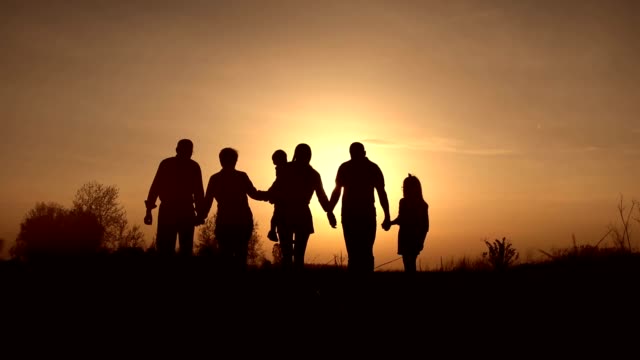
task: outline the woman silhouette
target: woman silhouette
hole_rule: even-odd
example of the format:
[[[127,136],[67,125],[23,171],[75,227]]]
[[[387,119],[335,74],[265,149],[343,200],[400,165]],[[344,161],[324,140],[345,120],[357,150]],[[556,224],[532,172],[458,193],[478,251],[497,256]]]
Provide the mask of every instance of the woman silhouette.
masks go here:
[[[283,268],[287,269],[292,266],[296,269],[304,269],[304,258],[309,237],[314,231],[313,221],[309,204],[314,192],[323,208],[327,213],[331,226],[335,227],[335,218],[329,208],[329,201],[322,184],[321,175],[310,165],[311,155],[311,149],[308,144],[301,143],[295,149],[292,161],[286,164],[282,172],[268,191],[270,198],[276,198],[281,201],[282,211],[282,226],[279,232]]]

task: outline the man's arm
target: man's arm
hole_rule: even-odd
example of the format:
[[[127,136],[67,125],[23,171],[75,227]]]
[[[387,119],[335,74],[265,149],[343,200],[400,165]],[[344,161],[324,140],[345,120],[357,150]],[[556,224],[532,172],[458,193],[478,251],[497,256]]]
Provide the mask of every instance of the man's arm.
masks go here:
[[[331,194],[330,200],[329,201],[329,205],[328,210],[333,211],[334,210],[341,195],[342,190],[342,186],[338,185],[337,183],[334,189]]]
[[[161,162],[157,170],[149,190],[147,198],[145,201],[145,205],[146,211],[144,219],[144,223],[147,225],[152,225],[153,219],[151,211],[157,207],[156,202],[159,196],[164,170],[163,162]]]
[[[384,219],[382,223],[382,228],[385,230],[389,230],[391,226],[390,214],[389,209],[389,204],[387,194],[383,186],[377,186],[376,189],[380,203],[384,213]]]
[[[377,175],[377,180],[375,184],[375,188],[378,195],[379,201],[384,213],[384,219],[382,223],[383,230],[389,230],[391,224],[389,208],[389,203],[387,194],[385,188],[384,177],[380,169],[376,165],[378,174]]]
[[[330,212],[334,210],[341,195],[342,189],[344,182],[343,183],[344,173],[344,162],[338,169],[335,182],[335,187],[331,194],[329,202],[329,206]]]
[[[338,201],[341,195],[342,186],[340,186],[337,182],[336,185],[334,189],[331,194],[327,208],[327,213],[328,219],[332,228],[336,228],[337,224],[337,221],[333,212]]]
[[[157,207],[156,202],[159,196],[160,190],[161,189],[164,175],[164,162],[161,162],[157,170],[149,190],[147,198],[145,201],[146,208],[149,210]]]
[[[384,214],[385,219],[390,219],[389,204],[388,198],[384,186],[379,186],[381,187],[376,187],[381,207],[382,207]]]

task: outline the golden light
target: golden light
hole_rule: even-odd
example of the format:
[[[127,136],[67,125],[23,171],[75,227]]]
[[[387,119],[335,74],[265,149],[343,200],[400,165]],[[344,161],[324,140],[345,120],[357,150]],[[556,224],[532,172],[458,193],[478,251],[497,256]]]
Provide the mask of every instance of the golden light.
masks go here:
[[[305,124],[305,128],[288,134],[287,139],[291,141],[290,159],[296,144],[303,142],[309,144],[312,150],[311,166],[320,174],[326,194],[329,198],[335,186],[335,179],[339,166],[350,159],[349,146],[356,141],[363,142],[369,159],[379,165],[385,176],[386,187],[392,216],[397,215],[397,205],[401,195],[401,182],[406,172],[401,166],[402,162],[394,155],[398,152],[370,141],[372,139],[380,139],[387,134],[391,134],[391,126],[379,121],[374,111],[368,111],[362,106],[348,109],[344,106],[336,106],[336,110],[313,111],[310,107],[306,113],[291,114],[300,122]],[[324,263],[341,253],[346,255],[341,225],[334,229],[329,226],[326,215],[315,196],[311,200],[310,206],[314,220],[315,233],[309,243],[306,257],[308,262]],[[387,247],[395,248],[395,233],[383,232],[380,237],[389,238],[380,242]],[[340,223],[341,200],[335,207],[334,212]],[[377,193],[375,199],[380,219],[383,217]]]

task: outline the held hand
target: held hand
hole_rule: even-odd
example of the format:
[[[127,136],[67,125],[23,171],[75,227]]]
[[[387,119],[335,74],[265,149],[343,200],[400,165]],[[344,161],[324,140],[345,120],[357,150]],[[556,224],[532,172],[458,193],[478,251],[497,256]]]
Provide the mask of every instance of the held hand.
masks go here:
[[[335,216],[332,211],[328,212],[327,211],[327,216],[331,227],[334,228],[336,228],[337,224],[337,221]]]
[[[388,231],[390,230],[391,226],[391,222],[389,218],[385,218],[383,222],[382,221],[382,226],[383,230]]]
[[[153,219],[151,212],[151,210],[147,210],[146,214],[144,218],[144,224],[148,225],[152,225]]]

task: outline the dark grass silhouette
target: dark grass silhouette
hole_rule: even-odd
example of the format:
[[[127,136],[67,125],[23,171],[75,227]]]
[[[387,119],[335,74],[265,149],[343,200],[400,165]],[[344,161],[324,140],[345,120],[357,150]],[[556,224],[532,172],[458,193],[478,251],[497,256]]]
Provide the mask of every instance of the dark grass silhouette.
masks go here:
[[[500,317],[534,321],[532,313],[551,318],[585,310],[581,315],[591,319],[598,313],[613,314],[617,312],[633,314],[639,296],[635,294],[640,268],[640,255],[632,252],[617,252],[599,258],[569,259],[522,264],[505,271],[424,271],[409,275],[399,271],[376,272],[368,275],[353,275],[340,266],[308,266],[304,272],[294,273],[281,271],[277,267],[251,268],[244,274],[230,273],[209,258],[201,257],[164,259],[148,253],[136,253],[57,258],[30,263],[14,261],[0,262],[5,307],[23,319],[52,310],[72,316],[85,314],[100,315],[113,311],[125,316],[141,316],[153,309],[185,302],[204,310],[190,309],[189,318],[207,317],[207,310],[223,319],[227,310],[240,316],[253,317],[257,307],[281,304],[284,317],[304,317],[308,322],[320,325],[326,317],[341,318],[372,311],[381,318],[424,320],[474,318],[480,321],[498,321]],[[254,310],[244,307],[253,303]]]
[[[614,350],[633,349],[636,327],[640,318],[636,310],[640,297],[636,290],[640,267],[640,255],[631,254],[591,263],[549,263],[517,266],[506,271],[424,271],[409,275],[400,271],[376,272],[363,277],[335,266],[308,266],[303,273],[282,272],[277,268],[253,268],[241,275],[228,272],[207,258],[195,257],[167,262],[147,254],[128,256],[109,255],[102,258],[66,259],[51,263],[29,264],[8,261],[0,264],[2,282],[3,338],[9,345],[22,338],[31,349],[52,342],[58,347],[46,347],[48,354],[68,355],[77,352],[83,356],[97,352],[113,351],[119,354],[132,354],[132,348],[144,357],[166,355],[169,348],[176,347],[183,358],[190,350],[202,355],[216,356],[267,355],[278,345],[297,353],[329,354],[372,356],[387,347],[395,352],[434,350],[483,354],[493,348],[548,351],[574,356],[592,351],[595,345]]]

